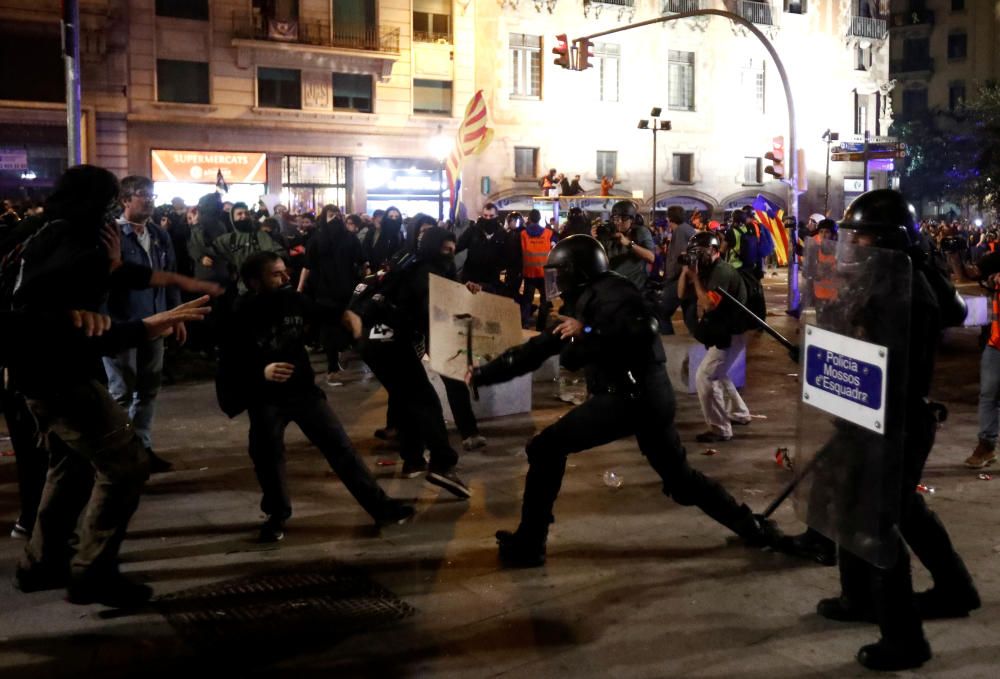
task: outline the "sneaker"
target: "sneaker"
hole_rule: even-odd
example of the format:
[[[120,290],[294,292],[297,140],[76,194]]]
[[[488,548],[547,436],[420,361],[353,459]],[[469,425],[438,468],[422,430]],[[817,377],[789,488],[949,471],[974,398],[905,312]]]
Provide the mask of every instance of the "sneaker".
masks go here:
[[[168,472],[173,469],[173,464],[170,462],[160,457],[150,448],[145,449],[149,457],[150,465],[150,473],[155,474]]]
[[[383,504],[375,518],[376,525],[383,526],[394,524],[399,525],[407,523],[415,514],[415,510],[413,506],[400,500],[390,499]]]
[[[427,463],[422,457],[419,460],[413,461],[404,460],[400,475],[401,478],[408,479],[414,478],[426,474],[428,467]]]
[[[980,439],[974,451],[970,457],[966,459],[964,463],[966,467],[974,469],[980,469],[992,464],[997,461],[997,456],[994,443]]]
[[[942,588],[936,586],[931,589],[916,594],[916,601],[921,619],[927,620],[968,617],[971,611],[978,609],[981,605],[981,601],[977,591],[973,588],[961,593],[949,592]]]
[[[329,372],[326,377],[326,382],[328,386],[334,387],[338,387],[343,386],[343,382],[338,379],[340,373],[336,372]]]
[[[520,533],[500,530],[496,532],[499,559],[505,567],[514,568],[529,568],[542,566],[546,559],[546,549],[544,539],[540,542],[527,539]]]
[[[375,438],[386,441],[395,440],[398,436],[398,431],[394,428],[386,427],[377,429],[376,429],[374,433]]]
[[[282,541],[285,536],[284,530],[285,520],[273,517],[269,517],[261,527],[259,533],[258,541],[261,543],[276,543]]]
[[[841,622],[866,622],[873,623],[877,622],[875,609],[855,603],[843,596],[830,598],[822,599],[817,605],[817,614],[826,619]]]
[[[931,648],[925,638],[903,643],[890,643],[883,639],[876,643],[864,646],[858,652],[857,659],[859,663],[870,670],[881,671],[900,671],[919,667],[932,658]]]
[[[463,499],[467,499],[471,497],[471,492],[468,487],[457,474],[454,467],[444,471],[429,471],[426,477],[427,482],[438,486],[447,490],[456,496]]]
[[[57,589],[61,589],[67,586],[69,582],[69,572],[67,568],[57,569],[36,565],[30,568],[25,568],[20,565],[16,567],[13,583],[14,587],[23,593],[27,593]]]
[[[74,577],[67,590],[67,600],[71,603],[79,605],[88,605],[97,603],[114,608],[128,608],[140,606],[148,602],[153,593],[152,588],[144,584],[134,582],[116,571],[107,575]]]
[[[731,440],[731,436],[727,437],[710,430],[697,435],[694,439],[700,443],[711,443],[726,442]]]
[[[22,539],[26,540],[30,538],[31,532],[26,528],[19,522],[16,522],[12,528],[10,535],[11,538],[18,539]]]
[[[478,434],[465,438],[462,443],[464,450],[469,451],[480,449],[486,447],[487,443],[486,438]]]

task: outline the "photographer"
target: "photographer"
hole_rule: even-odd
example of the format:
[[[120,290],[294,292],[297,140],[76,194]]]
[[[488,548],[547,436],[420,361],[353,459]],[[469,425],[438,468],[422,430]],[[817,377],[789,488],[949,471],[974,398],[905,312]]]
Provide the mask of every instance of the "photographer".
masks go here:
[[[619,201],[612,206],[610,223],[593,227],[592,234],[603,246],[609,258],[611,270],[625,277],[642,290],[649,275],[649,266],[655,261],[655,248],[650,231],[638,221],[635,205],[629,201]]]
[[[678,297],[683,298],[689,285],[693,287],[697,300],[697,322],[691,332],[697,340],[705,345],[708,351],[697,370],[696,381],[700,404],[709,430],[696,436],[696,441],[703,443],[723,442],[732,439],[732,424],[747,425],[751,419],[749,410],[733,383],[728,377],[728,373],[744,345],[739,309],[715,290],[722,288],[742,303],[746,303],[747,295],[742,276],[726,262],[720,259],[720,242],[717,236],[709,232],[699,232],[692,237],[687,248],[688,260],[682,268],[678,284]]]

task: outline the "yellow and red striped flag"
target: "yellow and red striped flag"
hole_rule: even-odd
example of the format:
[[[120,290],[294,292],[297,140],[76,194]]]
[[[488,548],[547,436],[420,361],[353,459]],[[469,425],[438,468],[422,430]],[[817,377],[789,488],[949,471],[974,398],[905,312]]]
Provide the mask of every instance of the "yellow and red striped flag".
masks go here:
[[[776,256],[779,266],[785,266],[788,262],[790,248],[788,235],[784,227],[783,220],[784,213],[781,207],[772,202],[762,195],[758,195],[753,204],[753,208],[758,220],[769,232],[774,243]]]
[[[489,145],[493,137],[493,130],[487,127],[488,114],[483,91],[478,90],[467,105],[463,121],[457,132],[455,144],[446,161],[446,168],[449,192],[450,215],[454,218],[457,206],[459,192],[461,171],[466,157],[480,153]]]

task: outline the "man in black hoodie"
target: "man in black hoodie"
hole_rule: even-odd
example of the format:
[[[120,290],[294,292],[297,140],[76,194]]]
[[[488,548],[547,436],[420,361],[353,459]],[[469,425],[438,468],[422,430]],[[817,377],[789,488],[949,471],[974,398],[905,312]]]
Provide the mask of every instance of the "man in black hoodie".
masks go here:
[[[249,290],[238,302],[222,348],[218,384],[220,406],[232,418],[246,409],[250,419],[249,451],[263,495],[260,508],[268,516],[259,533],[262,543],[283,540],[285,523],[292,513],[285,469],[284,432],[290,422],[295,422],[311,442],[317,446],[344,484],[365,510],[379,523],[402,522],[413,516],[413,507],[387,497],[357,454],[341,424],[314,381],[314,376],[305,342],[306,326],[316,319],[316,309],[308,299],[291,288],[286,264],[277,254],[263,251],[250,256],[243,265],[241,275]]]
[[[364,257],[370,271],[374,273],[382,269],[389,261],[404,245],[402,230],[402,217],[400,211],[394,207],[390,207],[386,211],[380,223],[376,222],[376,226],[367,232],[363,245]]]
[[[478,284],[487,292],[501,294],[501,273],[506,270],[510,260],[507,243],[508,234],[499,224],[496,206],[492,203],[487,203],[483,208],[481,215],[475,224],[466,229],[458,240],[456,252],[469,251],[459,279],[463,282],[472,282]]]

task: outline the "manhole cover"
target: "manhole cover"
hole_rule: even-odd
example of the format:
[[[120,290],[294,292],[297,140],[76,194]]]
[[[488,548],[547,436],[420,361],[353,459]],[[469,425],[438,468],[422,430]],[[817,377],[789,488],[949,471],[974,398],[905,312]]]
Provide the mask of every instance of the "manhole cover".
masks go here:
[[[185,590],[160,598],[155,605],[185,641],[198,650],[221,654],[236,650],[245,658],[247,654],[271,656],[277,648],[284,657],[305,646],[320,642],[327,647],[341,639],[411,615],[416,610],[358,571],[338,565],[309,565],[295,570],[261,574]]]

